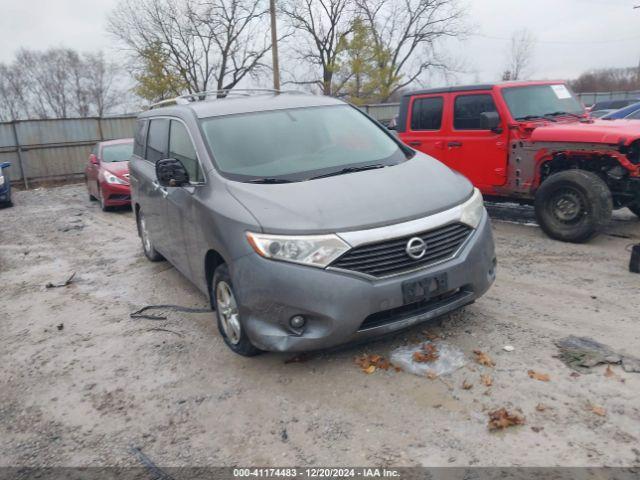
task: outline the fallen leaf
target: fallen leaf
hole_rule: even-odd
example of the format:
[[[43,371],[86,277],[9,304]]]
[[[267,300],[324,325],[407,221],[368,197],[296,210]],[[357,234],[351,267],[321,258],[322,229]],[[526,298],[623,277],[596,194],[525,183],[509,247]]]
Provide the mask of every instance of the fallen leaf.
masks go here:
[[[438,335],[431,332],[427,330],[424,330],[421,334],[429,340],[432,341],[440,338]]]
[[[414,352],[412,357],[414,362],[421,363],[427,363],[432,362],[438,359],[439,357],[438,351],[436,345],[432,343],[424,343],[418,351]]]
[[[540,403],[535,407],[537,411],[541,412],[545,411],[548,407],[545,405],[541,403]]]
[[[606,411],[603,407],[595,405],[591,405],[590,408],[592,413],[602,417],[606,416]]]
[[[570,375],[570,377],[575,378],[577,378],[581,376],[578,372],[572,372]]]
[[[543,430],[545,428],[543,427],[537,426],[533,426],[532,425],[531,430],[537,433]]]
[[[482,374],[480,377],[483,384],[488,387],[492,386],[493,382],[492,378],[491,376]]]
[[[466,378],[463,382],[462,387],[465,390],[469,390],[473,388],[473,384],[468,382],[467,382]]]
[[[369,374],[374,373],[376,369],[387,370],[393,366],[390,361],[380,355],[373,354],[369,356],[365,354],[355,358],[354,361],[361,369],[365,373]],[[396,366],[396,371],[400,371],[399,370]]]
[[[545,382],[551,381],[550,380],[550,376],[547,374],[537,372],[533,370],[528,370],[528,374],[530,378]]]
[[[488,426],[490,431],[504,429],[513,426],[517,425],[521,425],[525,423],[524,417],[509,412],[504,408],[500,409],[489,413],[489,421]]]
[[[604,374],[606,378],[607,377],[609,378],[613,377],[616,377],[616,375],[614,371],[612,370],[610,365],[608,364]]]
[[[474,350],[473,352],[476,356],[476,362],[482,365],[490,367],[494,367],[495,363],[488,355],[483,352],[479,350]]]
[[[438,375],[432,372],[428,372],[426,375],[427,378],[431,380],[433,380],[438,378]]]

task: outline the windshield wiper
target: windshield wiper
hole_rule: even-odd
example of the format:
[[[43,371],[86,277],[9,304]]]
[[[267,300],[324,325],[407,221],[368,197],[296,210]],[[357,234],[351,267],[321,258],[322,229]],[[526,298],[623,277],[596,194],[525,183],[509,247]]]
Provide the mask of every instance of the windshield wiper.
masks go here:
[[[251,180],[248,181],[248,183],[265,184],[275,184],[292,183],[292,180],[283,179],[281,178],[266,177],[264,178],[258,178]]]
[[[311,176],[308,180],[318,179],[346,174],[362,171],[383,168],[387,166],[382,164],[371,164],[373,165],[368,165],[357,167],[346,167],[340,170],[312,177]]]
[[[533,120],[537,119],[544,120],[549,120],[553,122],[557,122],[557,120],[551,117],[547,117],[546,115],[526,115],[528,116],[518,117],[514,120]]]
[[[548,117],[565,116],[571,116],[575,118],[582,118],[582,116],[574,113],[563,111],[556,111],[556,112],[544,114],[544,118]]]

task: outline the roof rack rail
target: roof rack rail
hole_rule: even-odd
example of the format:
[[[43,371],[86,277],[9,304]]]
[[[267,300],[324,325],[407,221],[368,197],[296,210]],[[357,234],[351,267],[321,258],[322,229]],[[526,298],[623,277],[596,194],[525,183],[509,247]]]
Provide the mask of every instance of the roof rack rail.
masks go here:
[[[174,105],[183,105],[199,101],[216,100],[222,100],[231,97],[249,97],[253,95],[260,95],[271,94],[275,95],[286,94],[309,94],[306,92],[295,90],[284,90],[256,88],[246,89],[237,89],[209,90],[191,93],[160,101],[152,104],[147,107],[148,110],[165,106]]]

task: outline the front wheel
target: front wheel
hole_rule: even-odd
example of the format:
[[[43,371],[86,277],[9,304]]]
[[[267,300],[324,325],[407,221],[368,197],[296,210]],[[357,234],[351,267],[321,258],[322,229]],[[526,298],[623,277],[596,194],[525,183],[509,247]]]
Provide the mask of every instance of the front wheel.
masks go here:
[[[257,355],[262,352],[252,344],[244,330],[240,316],[239,309],[229,272],[226,264],[222,264],[215,270],[211,287],[211,296],[217,320],[218,328],[226,344],[231,350],[240,355],[248,357]]]
[[[594,173],[578,169],[564,171],[554,174],[544,181],[536,193],[535,202],[535,210],[537,221],[545,233],[552,238],[566,242],[581,243],[586,242],[604,230],[610,221],[613,207],[612,195],[606,183]]]

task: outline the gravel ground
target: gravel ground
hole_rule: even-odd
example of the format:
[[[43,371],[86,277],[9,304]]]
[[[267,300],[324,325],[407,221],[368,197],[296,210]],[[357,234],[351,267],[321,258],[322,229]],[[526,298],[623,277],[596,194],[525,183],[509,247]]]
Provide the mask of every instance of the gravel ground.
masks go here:
[[[547,239],[537,227],[512,222],[531,219],[531,211],[507,207],[492,208],[499,263],[497,284],[478,302],[433,324],[415,328],[376,342],[312,355],[303,362],[284,363],[291,355],[266,354],[249,360],[232,354],[224,345],[209,314],[169,313],[167,320],[131,320],[128,313],[148,304],[174,304],[205,308],[208,300],[168,263],[149,263],[142,254],[131,211],[103,212],[89,200],[82,184],[15,193],[15,208],[0,210],[0,295],[2,299],[0,351],[0,466],[137,466],[137,460],[127,449],[137,445],[160,466],[298,465],[453,466],[640,466],[640,375],[612,366],[614,375],[605,376],[605,366],[593,368],[591,373],[576,375],[558,359],[554,341],[569,335],[589,336],[619,351],[637,355],[640,342],[640,276],[629,273],[627,244],[640,242],[640,222],[627,211],[618,212],[607,234],[586,245],[565,244]],[[469,363],[452,374],[434,380],[391,369],[364,374],[353,359],[363,353],[389,356],[393,348],[421,340],[425,329],[464,351]],[[488,431],[488,412],[503,407],[524,417],[525,424],[497,432]],[[476,348],[486,352],[497,364],[492,369],[473,362]],[[68,287],[46,289],[46,283],[63,283],[73,271],[77,273]],[[549,382],[529,378],[529,369],[549,375]],[[480,374],[492,377],[492,387],[481,384]]]

